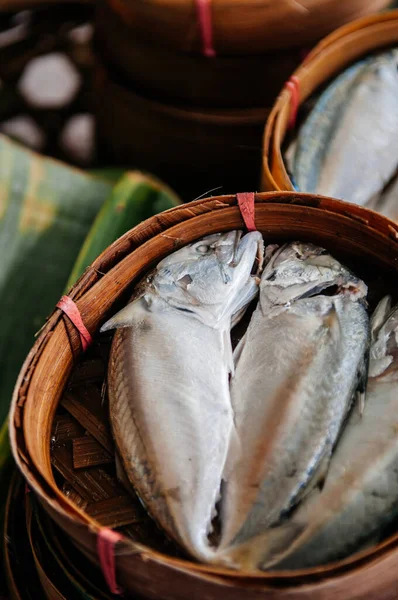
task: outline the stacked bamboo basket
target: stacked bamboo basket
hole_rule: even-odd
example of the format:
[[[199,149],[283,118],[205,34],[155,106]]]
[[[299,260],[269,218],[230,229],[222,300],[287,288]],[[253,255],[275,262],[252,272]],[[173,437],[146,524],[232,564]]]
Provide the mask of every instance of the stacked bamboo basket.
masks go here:
[[[36,501],[34,494],[26,493],[23,478],[16,472],[13,476],[8,495],[5,519],[5,536],[8,541],[5,547],[4,558],[9,590],[12,600],[35,600],[48,598],[52,600],[111,600],[112,594],[108,591],[100,570],[87,560],[72,544],[68,538],[51,520]]]
[[[295,80],[298,84],[294,93],[298,93],[298,107],[305,105],[306,101],[329,80],[340,73],[354,61],[358,60],[375,51],[398,44],[398,10],[393,10],[383,14],[372,16],[358,20],[341,28],[327,37],[314,48],[294,74]],[[285,88],[277,99],[268,119],[265,130],[263,144],[262,190],[293,190],[294,188],[287,171],[283,150],[284,141],[290,129],[290,121],[292,110],[292,92]]]
[[[15,389],[10,417],[10,433],[14,457],[27,483],[15,476],[9,492],[3,548],[12,598],[63,600],[72,598],[109,599],[121,591],[126,598],[151,598],[155,600],[249,599],[280,600],[332,599],[351,600],[394,600],[398,583],[398,536],[394,529],[380,545],[337,563],[303,571],[250,574],[195,564],[166,538],[144,511],[138,499],[127,492],[117,478],[106,393],[106,372],[111,335],[99,335],[100,325],[128,299],[134,285],[156,262],[174,250],[207,234],[244,227],[235,195],[199,199],[146,220],[104,250],[69,292],[95,342],[84,354],[75,328],[59,309],[54,310],[25,361]],[[205,57],[193,2],[136,2],[133,17],[128,0],[100,0],[97,16],[97,74],[99,139],[116,161],[149,167],[191,195],[228,181],[229,187],[254,189],[260,167],[253,154],[253,144],[260,144],[267,107],[299,59],[299,49],[342,22],[387,3],[317,1],[306,13],[308,22],[293,17],[293,3],[279,3],[280,13],[264,2],[264,23],[254,9],[243,18],[240,3],[213,0],[213,34],[216,57]],[[388,291],[398,302],[398,230],[393,222],[368,210],[331,199],[285,191],[255,194],[255,223],[268,242],[302,239],[322,245],[366,280],[371,289],[370,308]],[[316,87],[364,52],[396,42],[398,17],[391,13],[345,26],[316,47],[296,73],[300,81],[300,102],[304,101]],[[264,188],[291,189],[277,161],[290,116],[291,95],[284,90],[271,114],[265,137]],[[294,50],[283,50],[281,41],[289,36],[295,40]],[[32,581],[33,594],[20,586],[23,577]],[[273,86],[260,85],[270,77],[273,68]],[[252,148],[236,150],[247,139]],[[224,14],[233,17],[226,30]],[[138,59],[147,56],[148,68]],[[253,54],[242,57],[249,46]],[[265,40],[264,27],[272,33]]]
[[[261,145],[263,126],[276,95],[308,49],[324,35],[348,21],[384,8],[389,4],[389,0],[344,0],[306,0],[302,2],[260,0],[136,0],[98,0],[96,25],[96,51],[98,62],[96,82],[96,110],[100,148],[109,161],[125,164],[155,172],[188,200],[211,189],[222,187],[222,193],[252,188],[258,183],[261,166]]]
[[[177,248],[207,234],[244,227],[235,196],[222,196],[197,201],[177,207],[145,221],[127,233],[100,255],[69,292],[94,340],[92,348],[84,354],[75,328],[58,308],[52,314],[27,358],[20,374],[14,394],[10,418],[11,439],[14,456],[30,488],[39,500],[41,507],[72,541],[79,551],[103,569],[111,590],[147,598],[168,600],[238,598],[257,599],[362,599],[386,600],[395,598],[398,581],[398,536],[392,531],[390,537],[376,547],[337,563],[320,568],[297,572],[270,572],[253,575],[197,564],[180,554],[174,546],[164,538],[142,510],[136,498],[128,495],[116,479],[113,458],[113,443],[109,433],[106,398],[102,395],[110,338],[97,334],[101,325],[130,295],[132,287],[157,261]],[[393,223],[380,215],[356,206],[330,199],[297,193],[280,192],[255,195],[255,217],[257,226],[269,242],[293,239],[310,240],[327,248],[364,278],[372,291],[369,301],[371,309],[387,290],[397,299],[398,232]],[[47,598],[55,597],[47,585]],[[115,538],[110,533],[110,529],[119,532]]]

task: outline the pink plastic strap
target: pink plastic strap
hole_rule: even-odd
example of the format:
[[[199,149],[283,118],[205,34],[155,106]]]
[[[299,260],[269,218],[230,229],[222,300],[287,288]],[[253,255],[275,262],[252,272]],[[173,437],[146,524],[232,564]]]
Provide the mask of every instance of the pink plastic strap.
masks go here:
[[[255,207],[254,209],[255,201],[255,195],[252,191],[247,193],[238,193],[237,198],[238,204],[243,220],[248,231],[256,231],[255,218]]]
[[[99,532],[97,538],[97,550],[100,561],[102,571],[107,584],[111,593],[120,595],[122,591],[118,586],[116,581],[115,558],[114,549],[116,544],[123,539],[119,533],[107,528],[102,528]]]
[[[299,80],[296,76],[292,76],[289,80],[284,86],[290,91],[291,95],[291,112],[289,124],[290,129],[295,127],[298,112],[299,104]]]
[[[75,326],[79,333],[83,351],[87,349],[92,342],[92,338],[91,335],[84,324],[78,308],[77,306],[71,298],[67,296],[62,296],[62,297],[56,306],[62,310],[68,317],[73,324]]]
[[[212,19],[211,6],[212,0],[195,0],[199,24],[200,26],[202,41],[202,50],[203,54],[207,57],[215,57],[216,53],[213,44],[213,36]]]

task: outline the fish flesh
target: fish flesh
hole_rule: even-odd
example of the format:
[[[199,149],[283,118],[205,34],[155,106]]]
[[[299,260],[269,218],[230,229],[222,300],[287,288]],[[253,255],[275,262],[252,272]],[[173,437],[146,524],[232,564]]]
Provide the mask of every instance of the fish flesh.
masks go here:
[[[245,309],[258,293],[259,281],[257,274],[262,265],[263,241],[261,233],[253,232],[243,236],[240,231],[210,235],[182,248],[162,260],[151,275],[144,280],[130,303],[102,327],[101,331],[119,327],[112,344],[108,375],[111,421],[113,432],[126,474],[148,511],[168,535],[199,560],[211,562],[214,553],[208,539],[221,485],[239,452],[230,397],[229,378],[233,369],[231,328],[241,317]]]
[[[371,320],[372,336],[365,410],[362,416],[355,409],[351,414],[334,453],[324,487],[306,500],[297,510],[290,522],[272,532],[268,541],[267,557],[263,556],[265,565],[283,569],[293,569],[311,567],[341,559],[369,544],[376,544],[382,530],[398,517],[398,305],[390,312],[391,299],[387,297],[379,305]]]
[[[364,206],[379,193],[393,176],[398,166],[398,69],[398,50],[394,49],[361,62],[351,67],[338,77],[321,96],[316,106],[303,126],[299,135],[293,173],[295,181],[300,191],[317,193],[349,201]]]
[[[369,341],[369,320],[364,302],[367,291],[366,285],[324,250],[313,245],[296,242],[288,244],[274,251],[262,274],[259,303],[251,319],[247,331],[235,351],[235,373],[231,382],[231,396],[237,434],[240,442],[241,454],[223,487],[221,514],[222,527],[221,550],[227,551],[229,546],[242,546],[285,519],[297,503],[325,476],[332,451],[342,424],[350,408],[356,389],[364,384],[366,377],[365,357]],[[331,287],[332,295],[321,294]]]

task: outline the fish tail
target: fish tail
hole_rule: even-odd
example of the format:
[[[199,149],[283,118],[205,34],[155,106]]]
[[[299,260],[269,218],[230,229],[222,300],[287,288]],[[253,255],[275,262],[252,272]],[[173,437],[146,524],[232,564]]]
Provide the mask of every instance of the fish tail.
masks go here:
[[[285,555],[288,551],[290,546],[304,531],[305,525],[298,523],[290,522],[278,527],[272,528],[261,534],[246,541],[241,543],[237,542],[232,546],[226,547],[219,550],[216,555],[217,562],[230,568],[253,572],[270,568],[278,563]]]

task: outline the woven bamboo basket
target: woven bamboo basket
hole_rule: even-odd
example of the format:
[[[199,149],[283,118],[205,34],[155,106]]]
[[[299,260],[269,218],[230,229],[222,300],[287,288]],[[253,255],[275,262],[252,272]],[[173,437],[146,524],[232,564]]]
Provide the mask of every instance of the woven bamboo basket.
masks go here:
[[[72,544],[62,531],[55,526],[37,502],[33,493],[27,493],[24,480],[16,469],[9,488],[6,507],[4,545],[5,555],[4,564],[11,600],[35,600],[39,599],[58,600],[111,600],[112,596],[106,590],[106,584],[99,569],[92,565]]]
[[[34,563],[33,557],[29,547],[29,542],[25,518],[26,502],[24,489],[26,484],[16,469],[9,486],[5,511],[4,535],[2,541],[4,554],[3,567],[7,581],[8,591],[12,600],[34,600],[34,596],[43,598],[44,594]]]
[[[229,56],[218,55],[208,60],[199,54],[184,52],[164,47],[153,39],[143,39],[133,31],[119,13],[104,0],[100,0],[97,7],[96,20],[95,50],[103,63],[107,65],[110,71],[117,73],[127,86],[133,87],[140,95],[167,103],[206,108],[249,108],[272,105],[278,92],[291,73],[300,63],[302,56],[301,50],[297,48],[259,54],[249,55],[245,49],[240,56]]]
[[[97,140],[102,157],[110,164],[133,165],[145,171],[154,172],[180,194],[183,200],[191,200],[210,190],[222,188],[222,193],[253,188],[253,182],[258,182],[261,171],[261,149],[263,128],[269,111],[263,108],[225,110],[195,109],[171,106],[154,100],[150,100],[125,87],[113,78],[107,70],[98,64],[94,98],[97,121]]]
[[[386,13],[365,18],[356,21],[339,29],[327,37],[314,48],[294,74],[298,83],[298,98],[299,106],[303,105],[314,92],[354,61],[372,52],[394,44],[398,44],[398,9]],[[294,190],[293,185],[287,171],[282,150],[284,140],[288,132],[292,108],[292,91],[284,89],[280,94],[269,116],[265,129],[263,143],[263,163],[262,182],[261,186],[263,190]]]
[[[364,14],[370,14],[387,6],[389,0],[375,0],[365,3],[360,0],[314,0],[302,2],[259,0],[145,0],[98,0],[96,18],[95,49],[99,64],[95,97],[99,147],[104,159],[129,166],[154,171],[189,200],[210,189],[222,187],[222,193],[251,188],[259,182],[263,122],[278,92],[302,59],[304,46],[313,44],[335,27]],[[180,176],[182,170],[186,175],[186,186]],[[200,18],[199,4],[206,14]]]
[[[56,309],[40,333],[21,371],[14,394],[10,416],[10,431],[13,454],[21,471],[46,512],[88,558],[99,565],[98,540],[103,540],[104,528],[113,528],[123,533],[121,539],[110,551],[115,560],[117,581],[127,594],[140,594],[146,598],[170,600],[237,599],[298,600],[314,598],[331,599],[394,600],[398,582],[398,536],[391,530],[391,536],[378,546],[341,562],[313,570],[289,572],[270,572],[252,575],[194,563],[175,549],[148,518],[135,498],[127,493],[115,479],[113,459],[114,449],[102,395],[110,338],[97,333],[104,320],[127,300],[135,283],[160,259],[179,247],[208,234],[244,227],[235,196],[221,196],[201,200],[169,210],[142,223],[115,242],[90,266],[69,293],[96,342],[83,356],[78,335],[69,320]],[[393,223],[382,216],[357,206],[326,198],[301,194],[279,192],[255,195],[255,216],[257,226],[268,242],[302,239],[323,245],[357,272],[370,287],[370,308],[388,291],[398,300],[398,231]]]
[[[387,0],[343,0],[302,0],[301,2],[260,0],[209,0],[205,3],[209,6],[215,52],[222,55],[259,54],[269,50],[312,44],[331,31],[353,19],[371,14],[388,6],[391,2]],[[123,19],[130,29],[133,37],[137,36],[151,43],[185,52],[202,52],[202,44],[200,24],[195,0],[103,0]]]

